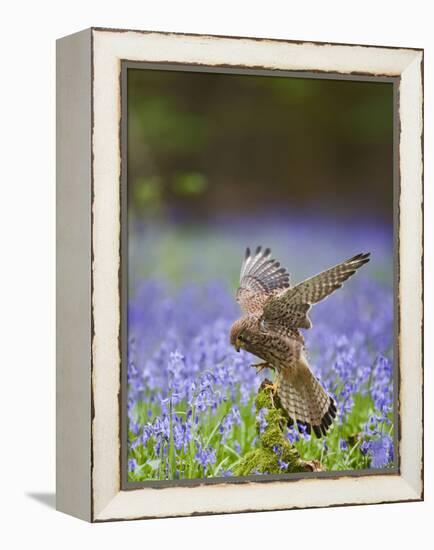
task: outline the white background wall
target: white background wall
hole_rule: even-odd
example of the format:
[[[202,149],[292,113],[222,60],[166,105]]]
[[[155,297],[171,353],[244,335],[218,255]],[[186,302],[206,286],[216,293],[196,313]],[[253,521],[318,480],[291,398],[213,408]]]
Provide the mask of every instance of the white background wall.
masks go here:
[[[0,541],[3,548],[18,548],[25,544],[32,548],[90,548],[102,545],[106,548],[201,548],[277,548],[282,547],[350,549],[426,547],[433,542],[421,542],[421,537],[432,540],[433,496],[433,334],[433,252],[434,202],[433,180],[434,76],[432,15],[427,1],[351,1],[321,0],[249,2],[220,0],[213,2],[173,1],[46,1],[7,2],[2,5],[0,106],[1,182],[0,218],[1,236],[1,365],[0,391],[1,431]],[[92,526],[54,511],[54,446],[55,366],[54,362],[55,162],[55,39],[90,26],[102,26],[141,29],[417,47],[425,47],[425,93],[426,283],[425,418],[426,440],[426,502],[422,503],[312,510],[106,524]]]

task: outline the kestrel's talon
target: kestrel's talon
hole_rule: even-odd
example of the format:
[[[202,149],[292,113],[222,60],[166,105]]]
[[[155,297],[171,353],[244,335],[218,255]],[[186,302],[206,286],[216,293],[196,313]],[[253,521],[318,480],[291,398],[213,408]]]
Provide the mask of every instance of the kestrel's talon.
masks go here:
[[[277,394],[277,383],[275,382],[272,384],[265,382],[264,386],[263,384],[263,389],[268,390],[266,389],[270,389],[271,390],[270,399],[271,397],[271,402],[273,407],[277,407],[276,406],[274,399],[274,398]]]
[[[277,392],[277,384],[276,382],[272,384],[266,383],[264,384],[263,389],[269,389],[272,391],[272,395],[275,395]]]
[[[270,368],[270,365],[266,362],[260,362],[262,363],[254,364],[249,365],[257,370],[257,373],[255,374],[258,374],[263,370],[267,368]]]

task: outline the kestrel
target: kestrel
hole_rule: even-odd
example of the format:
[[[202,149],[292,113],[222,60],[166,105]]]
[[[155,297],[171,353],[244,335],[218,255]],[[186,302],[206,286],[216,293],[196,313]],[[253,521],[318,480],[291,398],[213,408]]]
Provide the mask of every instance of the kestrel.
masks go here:
[[[263,363],[254,366],[259,369],[270,368],[276,372],[275,381],[272,387],[292,422],[305,426],[309,434],[312,429],[317,437],[325,435],[336,414],[336,404],[311,371],[306,356],[303,336],[299,330],[311,328],[312,324],[308,316],[311,306],[327,297],[338,288],[363,265],[369,261],[370,253],[359,254],[325,271],[294,286],[291,286],[288,271],[271,257],[271,249],[258,247],[253,255],[247,247],[240,274],[240,285],[236,294],[236,299],[245,314],[232,325],[230,338],[232,345],[238,350],[243,349],[262,359]]]

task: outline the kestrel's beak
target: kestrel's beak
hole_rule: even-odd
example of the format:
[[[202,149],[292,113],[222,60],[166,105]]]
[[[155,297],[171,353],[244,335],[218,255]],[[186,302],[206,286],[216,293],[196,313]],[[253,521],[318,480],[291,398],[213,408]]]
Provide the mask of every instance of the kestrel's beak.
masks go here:
[[[236,341],[235,346],[236,351],[239,352],[240,352],[241,344],[239,339],[237,337]]]

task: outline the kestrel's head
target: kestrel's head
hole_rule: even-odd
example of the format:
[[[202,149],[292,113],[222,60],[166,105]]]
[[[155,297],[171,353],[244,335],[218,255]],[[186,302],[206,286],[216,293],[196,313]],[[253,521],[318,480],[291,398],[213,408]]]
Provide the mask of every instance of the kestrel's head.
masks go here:
[[[250,323],[248,318],[244,317],[234,322],[231,328],[230,337],[230,341],[237,351],[238,353],[242,349],[246,349],[246,344],[248,341],[248,337],[247,333]]]

